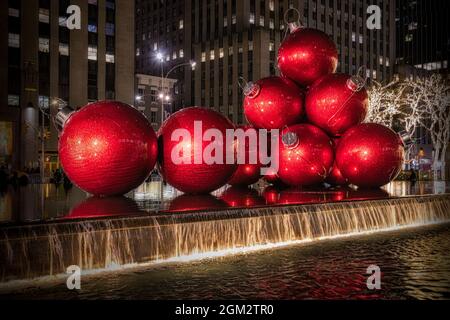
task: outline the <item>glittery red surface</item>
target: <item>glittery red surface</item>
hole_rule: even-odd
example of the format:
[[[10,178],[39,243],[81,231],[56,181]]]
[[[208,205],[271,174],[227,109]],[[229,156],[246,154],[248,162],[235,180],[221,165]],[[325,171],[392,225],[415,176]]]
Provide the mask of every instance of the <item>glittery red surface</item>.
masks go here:
[[[62,166],[69,179],[79,187],[89,193],[96,195],[118,195],[123,194],[137,187],[147,178],[154,166],[157,158],[157,141],[155,133],[148,121],[139,111],[128,105],[113,101],[102,101],[87,105],[71,115],[64,127],[59,140],[59,155]]]
[[[255,84],[259,86],[259,93],[255,96],[250,95],[244,97],[244,112],[247,119],[251,124],[257,128],[272,129],[281,129],[285,126],[300,122],[304,113],[304,93],[294,82],[288,79],[279,77],[269,77],[258,80]]]
[[[321,31],[316,29],[306,28],[300,28],[289,35],[281,44],[278,53],[278,67],[283,75],[293,80],[298,84],[305,87],[309,86],[315,81],[325,75],[335,72],[338,64],[338,53],[335,45],[328,35]]]
[[[359,125],[348,130],[340,139],[336,154],[336,158],[337,164],[344,176],[353,184],[362,187],[377,187],[382,186],[393,180],[397,176],[401,169],[404,158],[404,147],[398,134],[383,125],[370,123]]]
[[[345,74],[330,74],[318,80],[310,87],[306,97],[306,112],[308,121],[324,130],[331,136],[340,136],[347,130],[352,127],[361,123],[367,115],[368,107],[368,95],[366,89],[362,88],[360,91],[354,92],[348,87],[347,82],[351,77]]]

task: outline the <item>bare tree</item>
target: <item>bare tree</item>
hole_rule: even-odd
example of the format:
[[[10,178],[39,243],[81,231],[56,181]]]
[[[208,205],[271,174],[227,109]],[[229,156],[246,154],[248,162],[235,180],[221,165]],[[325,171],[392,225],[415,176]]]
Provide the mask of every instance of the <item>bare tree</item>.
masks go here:
[[[428,131],[434,148],[433,159],[434,179],[445,179],[445,161],[447,149],[450,142],[450,89],[448,84],[438,73],[427,77],[405,80],[408,90],[405,95],[405,102],[410,107],[411,117],[419,124]]]

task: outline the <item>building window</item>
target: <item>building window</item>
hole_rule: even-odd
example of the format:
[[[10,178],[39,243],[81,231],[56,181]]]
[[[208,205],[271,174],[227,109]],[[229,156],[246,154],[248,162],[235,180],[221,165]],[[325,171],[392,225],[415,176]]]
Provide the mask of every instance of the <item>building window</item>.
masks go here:
[[[179,56],[180,58],[184,58],[184,53],[183,49],[180,49],[179,52]]]
[[[97,25],[93,24],[89,24],[88,27],[88,32],[97,33]]]
[[[275,8],[274,1],[275,0],[270,0],[269,3],[269,9],[270,11],[274,11],[275,10],[274,6]]]
[[[49,101],[49,97],[47,96],[39,96],[38,101],[39,99],[38,104],[39,102],[39,107],[43,109],[48,109],[50,105]]]
[[[275,50],[275,46],[273,42],[270,42],[269,45],[269,51],[271,51],[271,52]]]
[[[115,27],[113,23],[106,23],[105,26],[105,31],[106,35],[111,36],[113,36],[115,33]]]
[[[20,47],[20,36],[19,34],[9,33],[8,36],[8,43],[9,47],[18,48]]]
[[[154,42],[153,45],[153,50],[156,51],[158,50],[158,46],[157,42]]]
[[[39,51],[42,52],[49,52],[49,39],[47,38],[39,38]]]
[[[207,53],[203,52],[201,54],[201,62],[205,62],[206,60],[206,54]]]
[[[110,54],[106,53],[105,58],[106,62],[109,63],[115,63],[115,56],[114,54]]]
[[[226,17],[225,17],[223,22],[223,26],[226,28],[228,26],[228,22]]]
[[[59,54],[64,56],[68,56],[69,54],[69,45],[64,43],[60,43],[59,46]]]
[[[215,59],[215,55],[214,50],[210,50],[210,60],[214,60]]]
[[[11,106],[19,106],[20,104],[20,99],[19,95],[8,95],[8,105]]]
[[[234,13],[232,16],[232,23],[233,25],[236,24],[236,16]]]
[[[88,46],[88,60],[97,60],[97,47],[93,46]]]
[[[17,19],[20,15],[20,11],[17,9],[13,8],[9,8],[8,15],[9,13],[9,16],[13,17],[17,17]]]
[[[250,24],[254,24],[255,22],[255,15],[254,13],[250,13],[249,22]]]
[[[224,54],[224,52],[223,48],[220,48],[219,51],[219,58],[223,58]]]
[[[184,28],[184,21],[185,20],[181,19],[179,21],[179,28],[180,30]]]
[[[264,27],[265,23],[265,17],[264,16],[260,16],[259,22],[260,26]]]
[[[47,9],[40,8],[39,11],[39,22],[46,23],[48,24],[49,22],[49,10]]]
[[[248,44],[248,49],[249,51],[253,51],[253,41],[249,41]]]
[[[106,8],[114,10],[115,8],[115,1],[111,0],[107,0],[105,4]]]

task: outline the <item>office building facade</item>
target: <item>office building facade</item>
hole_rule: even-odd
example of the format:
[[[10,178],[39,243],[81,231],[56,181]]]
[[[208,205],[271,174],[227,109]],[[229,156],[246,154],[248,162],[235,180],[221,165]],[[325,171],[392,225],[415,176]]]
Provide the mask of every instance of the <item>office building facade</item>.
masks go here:
[[[278,74],[276,56],[279,46],[286,33],[285,13],[288,9],[295,8],[300,12],[300,21],[306,26],[322,30],[331,36],[337,45],[339,52],[339,64],[338,71],[354,74],[362,64],[367,66],[370,77],[379,81],[389,80],[393,75],[393,64],[395,60],[395,1],[322,0],[201,0],[179,1],[136,0],[136,67],[139,73],[160,76],[162,68],[167,70],[192,58],[197,63],[195,70],[185,67],[179,68],[170,76],[179,80],[174,88],[174,110],[191,105],[200,105],[216,109],[237,123],[245,123],[242,108],[242,91],[238,84],[241,77],[248,81],[272,75]],[[376,4],[381,14],[381,29],[370,30],[366,26],[368,6]],[[162,54],[162,61],[155,58],[157,53]]]
[[[11,164],[15,167],[36,166],[42,152],[41,135],[45,140],[45,155],[47,171],[52,170],[57,163],[57,133],[48,116],[58,105],[65,104],[77,109],[89,102],[104,99],[115,99],[134,104],[134,14],[134,2],[125,0],[6,0],[0,2],[0,129],[8,136],[2,144],[6,145],[0,153],[0,161]],[[70,29],[67,22],[72,19],[81,22],[80,28]],[[44,135],[40,134],[44,125]]]

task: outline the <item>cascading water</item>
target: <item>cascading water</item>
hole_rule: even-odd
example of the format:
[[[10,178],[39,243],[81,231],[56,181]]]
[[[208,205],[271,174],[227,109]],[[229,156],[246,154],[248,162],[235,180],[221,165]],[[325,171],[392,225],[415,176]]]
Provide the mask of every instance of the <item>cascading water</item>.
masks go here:
[[[77,265],[83,270],[104,269],[109,267],[172,260],[193,259],[299,242],[320,240],[326,238],[352,235],[434,223],[450,222],[450,194],[380,200],[283,206],[188,213],[175,213],[153,216],[142,216],[83,221],[75,221],[20,227],[4,228],[0,240],[0,282],[66,273],[67,266]]]

